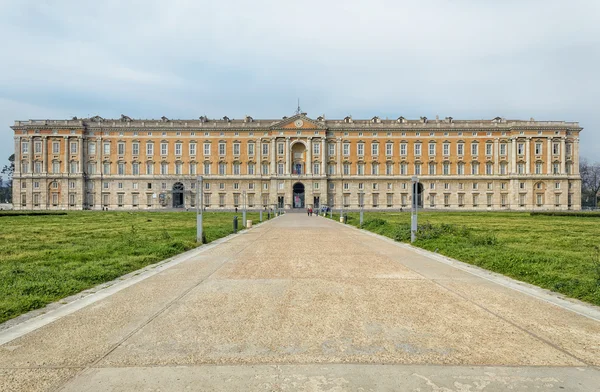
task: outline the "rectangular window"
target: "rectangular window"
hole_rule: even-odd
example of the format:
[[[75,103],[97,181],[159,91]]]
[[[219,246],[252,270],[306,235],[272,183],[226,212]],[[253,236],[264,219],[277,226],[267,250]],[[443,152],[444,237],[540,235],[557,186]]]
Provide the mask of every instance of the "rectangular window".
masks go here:
[[[166,156],[168,153],[168,143],[161,143],[160,146],[161,150],[161,154],[162,156]]]
[[[458,194],[458,205],[459,207],[463,207],[464,205],[464,194]]]
[[[450,195],[448,194],[444,194],[444,207],[450,207]]]
[[[124,155],[125,153],[125,143],[121,142],[120,141],[117,145],[117,151],[118,155]]]
[[[167,175],[168,173],[168,163],[164,162],[162,162],[160,166],[160,174],[163,175]]]
[[[55,161],[53,162],[52,163],[52,172],[55,173],[60,173],[60,163]],[[89,174],[95,174],[95,162],[93,165],[94,170],[92,173],[90,170]]]
[[[125,164],[121,162],[120,161],[117,165],[118,171],[118,175],[124,175],[125,173]]]
[[[393,207],[393,194],[387,194],[386,197],[387,200],[386,201],[387,207]]]
[[[77,153],[78,143],[76,142],[71,142],[70,145],[70,150],[71,154],[75,154]]]
[[[350,153],[350,144],[348,143],[344,143],[343,146],[343,154],[344,156],[348,156]]]
[[[462,143],[458,143],[457,146],[457,155],[461,156],[464,155],[464,144]]]
[[[443,165],[443,174],[445,175],[449,175],[450,173],[450,163],[448,162],[444,162]]]
[[[53,142],[52,145],[52,150],[53,154],[59,154],[60,150],[60,142]],[[91,155],[95,154],[95,143],[92,143],[88,144],[88,153]]]
[[[506,175],[507,171],[507,163],[503,162],[501,163],[500,164],[500,174],[502,175]]]
[[[559,155],[560,151],[560,144],[558,143],[553,143],[553,155]]]
[[[358,163],[357,166],[357,175],[364,175],[364,164],[362,163]]]
[[[377,143],[373,143],[372,146],[372,155],[375,156],[379,155],[379,144]]]
[[[478,207],[478,199],[479,195],[475,194],[473,196],[472,194],[473,202],[473,207]]]
[[[501,145],[500,143],[500,155],[506,155],[507,145],[506,143],[502,143]]]
[[[103,154],[106,155],[110,155],[110,144],[109,142],[105,142],[104,144],[103,142]]]
[[[388,163],[390,162],[386,163],[386,175],[393,175],[393,163]]]
[[[284,164],[282,163],[278,163],[278,175],[283,175],[284,173]]]
[[[318,156],[320,153],[320,143],[317,142],[313,144],[313,152],[314,156]]]
[[[77,173],[78,171],[78,162],[74,161],[73,161],[71,162],[70,163],[70,173]]]
[[[195,143],[190,143],[189,146],[189,155],[191,156],[195,156],[196,154],[197,148],[197,144]]]
[[[320,163],[314,163],[313,166],[313,174],[318,175],[320,174]]]
[[[279,144],[278,142],[278,155],[283,155],[284,153],[284,143],[280,142]]]
[[[436,195],[434,194],[432,194],[429,196],[430,200],[430,207],[433,208],[435,207],[435,197]]]
[[[436,164],[432,162],[430,163],[429,164],[429,175],[435,175],[436,173]]]
[[[471,155],[473,156],[477,156],[478,154],[478,144],[476,143],[472,143],[471,146]]]
[[[261,166],[261,171],[262,175],[269,175],[269,165],[266,163],[262,163]]]
[[[457,174],[460,175],[464,175],[464,168],[465,164],[463,162],[459,162],[457,165]]]
[[[520,194],[519,197],[519,206],[521,207],[525,207],[525,196],[524,194]]]
[[[268,155],[269,151],[269,147],[268,143],[263,143],[262,146],[262,155]]]
[[[219,150],[219,154],[220,156],[224,156],[226,153],[226,144],[224,143],[219,143],[218,146]]]
[[[234,155],[239,156],[240,154],[240,143],[233,143],[233,153]]]
[[[407,175],[408,170],[408,166],[406,162],[405,164],[404,162],[400,164],[400,174],[404,176]]]
[[[405,143],[401,143],[400,146],[400,154],[401,156],[405,156],[407,153],[407,144]]]
[[[175,143],[175,155],[177,156],[181,156],[182,154],[182,143]]]
[[[139,143],[135,142],[136,143],[132,143],[132,154],[135,156],[139,155]]]
[[[559,163],[553,163],[553,174],[559,174],[560,170],[559,165]]]
[[[491,156],[492,154],[492,146],[494,146],[490,143],[487,143],[486,146],[486,154],[487,156]]]
[[[253,143],[248,143],[248,155],[253,156],[255,153],[255,144]]]
[[[473,162],[471,166],[472,168],[472,175],[478,175],[479,173],[479,163],[477,162]]]
[[[414,152],[415,156],[420,156],[421,154],[421,145],[420,143],[416,143],[414,146]]]
[[[519,163],[517,164],[518,174],[524,174],[525,171],[525,167],[524,163]]]
[[[448,156],[449,154],[450,148],[450,144],[448,143],[444,143],[443,146],[443,154],[444,156]]]
[[[182,173],[182,163],[180,162],[176,162],[175,165],[175,174],[177,175],[181,175]]]
[[[434,156],[436,153],[436,144],[434,143],[429,143],[429,154],[430,156]]]
[[[225,207],[225,195],[223,194],[219,194],[219,207]]]
[[[524,145],[525,147],[524,143],[518,143],[517,146],[517,154],[520,155],[524,155]]]
[[[211,151],[211,143],[204,143],[203,146],[203,152],[205,156],[206,156],[210,155]]]
[[[535,155],[541,155],[542,153],[542,143],[535,143]]]
[[[357,155],[361,156],[364,155],[364,143],[358,143],[357,146]]]
[[[542,163],[538,162],[536,162],[535,165],[535,174],[542,174]]]
[[[327,165],[328,171],[328,175],[335,175],[336,165],[334,164],[329,164]]]
[[[334,156],[335,154],[335,144],[333,143],[329,143],[328,146],[328,155],[330,156]]]
[[[221,175],[225,175],[226,173],[226,163],[222,162],[220,162],[218,166],[218,174]]]
[[[252,163],[248,163],[248,174],[250,175],[254,175],[255,173],[255,165]]]
[[[29,143],[27,142],[22,142],[21,145],[21,149],[23,154],[28,154],[29,150]]]
[[[421,164],[417,163],[414,166],[414,174],[416,175],[420,175],[421,173]]]
[[[393,143],[386,143],[386,156],[390,156],[393,155]]]
[[[233,166],[233,174],[236,175],[240,175],[240,165],[241,167],[240,163],[234,163]]]
[[[506,194],[502,194],[501,197],[501,207],[506,207],[507,205],[507,196]]]
[[[487,196],[487,207],[492,207],[493,201],[493,196],[494,195],[490,194],[485,195]]]
[[[492,175],[493,173],[493,164],[489,162],[487,163],[486,164],[486,175]]]

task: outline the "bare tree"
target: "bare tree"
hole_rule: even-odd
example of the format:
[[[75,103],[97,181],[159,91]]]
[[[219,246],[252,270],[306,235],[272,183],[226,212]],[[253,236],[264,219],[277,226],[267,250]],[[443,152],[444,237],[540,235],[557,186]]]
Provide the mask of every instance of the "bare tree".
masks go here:
[[[598,195],[600,191],[600,162],[591,162],[584,158],[580,162],[580,172],[582,180],[582,201],[585,203],[586,199],[590,199],[587,204],[596,207],[598,203]]]
[[[6,175],[7,179],[5,182],[0,176],[0,202],[12,202],[12,177],[14,173],[14,161],[15,157],[13,153],[8,160],[9,164],[4,166],[0,172],[1,174]]]

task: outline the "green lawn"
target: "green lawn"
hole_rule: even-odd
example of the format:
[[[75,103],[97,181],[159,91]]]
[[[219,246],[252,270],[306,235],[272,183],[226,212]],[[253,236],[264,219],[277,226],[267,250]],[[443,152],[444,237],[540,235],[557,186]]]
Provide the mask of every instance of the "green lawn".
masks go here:
[[[22,216],[0,216],[0,323],[28,311],[42,307],[47,304],[185,251],[196,247],[196,216],[194,212],[70,212],[64,215]],[[207,212],[203,217],[207,243],[232,233],[233,213]],[[258,223],[258,213],[248,213],[248,218]],[[240,228],[242,215],[238,213]]]
[[[465,212],[422,212],[418,214],[420,230],[415,245],[469,263],[594,304],[600,306],[600,254],[598,248],[600,244],[600,218],[583,217],[531,216],[527,213]],[[363,228],[401,241],[410,242],[410,212],[396,213],[377,213],[365,212]],[[359,226],[359,213],[348,213],[348,224]],[[333,218],[339,221],[339,214]]]

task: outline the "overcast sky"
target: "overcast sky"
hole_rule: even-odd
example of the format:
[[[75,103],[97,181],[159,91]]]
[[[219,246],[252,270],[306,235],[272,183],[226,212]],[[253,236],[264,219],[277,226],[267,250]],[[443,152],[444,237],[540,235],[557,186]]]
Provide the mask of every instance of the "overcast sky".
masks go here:
[[[289,1],[111,0],[96,1],[80,0],[0,0],[0,126],[0,161],[3,165],[13,151],[12,126],[14,120],[99,116],[117,119],[122,113],[135,118],[196,118],[200,116],[240,118],[247,114],[257,118],[277,118],[294,113],[298,96],[303,110],[313,117],[323,114],[328,118],[340,118],[350,113],[354,118],[389,117],[451,116],[457,119],[491,119],[497,116],[519,119],[579,121],[583,128],[580,155],[600,161],[600,96],[600,0],[447,0]]]

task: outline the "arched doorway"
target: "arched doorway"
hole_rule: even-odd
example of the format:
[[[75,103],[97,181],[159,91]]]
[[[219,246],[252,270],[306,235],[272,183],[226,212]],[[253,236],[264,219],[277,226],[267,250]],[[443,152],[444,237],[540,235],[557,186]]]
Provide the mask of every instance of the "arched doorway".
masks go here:
[[[303,184],[298,182],[293,185],[293,208],[304,208],[305,204],[305,188]]]
[[[418,208],[423,208],[423,188],[424,190],[423,184],[419,183],[416,183],[412,185],[415,186],[416,186],[416,200]],[[413,199],[413,203],[415,202]]]
[[[292,155],[292,175],[299,175],[306,174],[305,160],[306,158],[306,146],[301,142],[297,142],[292,145],[291,149]]]
[[[184,186],[182,183],[178,182],[173,185],[172,192],[172,204],[173,208],[184,208]]]

